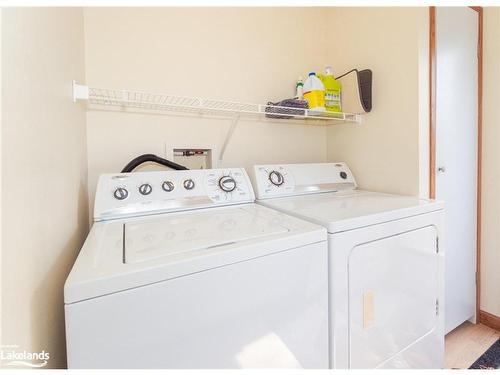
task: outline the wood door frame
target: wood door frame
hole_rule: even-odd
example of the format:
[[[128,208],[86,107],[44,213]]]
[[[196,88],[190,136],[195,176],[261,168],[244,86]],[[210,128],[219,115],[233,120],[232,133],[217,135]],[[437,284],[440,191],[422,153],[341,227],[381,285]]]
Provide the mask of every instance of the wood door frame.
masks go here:
[[[482,166],[482,115],[483,93],[483,69],[482,65],[483,55],[483,7],[470,7],[478,13],[478,48],[477,52],[478,62],[478,92],[477,94],[478,104],[477,163],[477,202],[476,267],[476,322],[481,321],[480,306],[480,284],[481,238],[481,216]],[[430,116],[429,120],[430,126],[430,134],[429,145],[430,150],[429,161],[430,182],[429,191],[430,198],[434,199],[436,191],[436,182],[435,178],[436,168],[436,7],[429,7],[429,87],[430,91],[429,100]]]

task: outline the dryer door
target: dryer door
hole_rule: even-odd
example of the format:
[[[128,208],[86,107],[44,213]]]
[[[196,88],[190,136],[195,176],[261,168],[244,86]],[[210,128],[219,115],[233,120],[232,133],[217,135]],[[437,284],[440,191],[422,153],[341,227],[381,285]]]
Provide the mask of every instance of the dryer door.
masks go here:
[[[433,225],[359,245],[353,248],[350,254],[348,263],[349,297],[350,368],[367,368],[384,367],[388,361],[393,361],[401,351],[436,329],[437,323],[438,273],[437,233]],[[403,363],[395,367],[406,367]]]

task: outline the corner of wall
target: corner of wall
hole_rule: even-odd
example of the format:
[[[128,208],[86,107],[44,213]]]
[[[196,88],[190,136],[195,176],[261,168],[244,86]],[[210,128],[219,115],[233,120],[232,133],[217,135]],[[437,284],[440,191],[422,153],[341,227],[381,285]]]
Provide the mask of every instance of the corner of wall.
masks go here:
[[[349,124],[333,126],[328,130],[327,150],[328,160],[347,161],[359,181],[359,185],[364,189],[402,194],[415,195],[426,194],[422,191],[425,184],[425,170],[419,169],[425,166],[425,93],[426,89],[425,82],[419,78],[426,75],[425,47],[427,43],[425,37],[427,30],[427,8],[419,7],[398,8],[364,7],[341,7],[330,13],[329,35],[340,35],[331,42],[329,59],[335,59],[334,74],[340,74],[353,68],[373,70],[373,110],[368,114],[364,115],[362,124],[358,125]]]
[[[16,345],[27,352],[39,352],[43,350],[50,353],[47,368],[62,368],[66,366],[65,347],[63,285],[87,234],[88,225],[87,218],[88,201],[86,183],[87,174],[85,148],[85,104],[74,104],[71,99],[72,80],[84,80],[82,10],[78,8],[34,8],[4,8],[1,13],[2,53],[2,91],[10,93],[1,97],[2,145],[2,216],[10,219],[2,222],[1,284],[2,288],[1,333],[5,344]],[[11,159],[11,155],[16,155],[15,163]]]
[[[422,14],[421,25],[418,37],[418,74],[419,106],[418,111],[419,133],[419,198],[429,198],[430,191],[429,187],[430,181],[430,145],[429,141],[430,133],[430,109],[429,105],[430,91],[429,70],[430,72],[429,61],[429,13],[426,6],[426,13]]]
[[[498,62],[500,58],[500,7],[483,7],[484,16],[483,25],[483,112],[482,135],[482,189],[481,226],[481,272],[480,309],[494,315],[500,317],[500,276],[498,270],[500,266],[500,238],[498,231],[500,224],[500,193],[499,189],[500,181],[500,152],[498,146],[498,140],[500,136],[500,108],[498,104],[500,96],[500,88],[498,84],[500,80],[500,66]]]
[[[0,89],[0,203],[0,207],[3,207],[2,202],[2,185],[3,187],[2,178],[2,164],[3,162],[2,151],[2,94],[3,90]],[[3,312],[2,306],[2,302],[1,293],[3,289],[2,253],[3,243],[2,234],[3,226],[2,222],[3,214],[0,214],[0,312]],[[3,57],[2,50],[2,36],[3,32],[2,27],[2,10],[0,7],[0,88],[2,87],[2,76],[3,72],[2,67],[2,61]],[[3,324],[3,320],[0,316],[0,345],[4,345],[3,336],[3,330],[2,328]],[[2,316],[4,314],[0,314]]]

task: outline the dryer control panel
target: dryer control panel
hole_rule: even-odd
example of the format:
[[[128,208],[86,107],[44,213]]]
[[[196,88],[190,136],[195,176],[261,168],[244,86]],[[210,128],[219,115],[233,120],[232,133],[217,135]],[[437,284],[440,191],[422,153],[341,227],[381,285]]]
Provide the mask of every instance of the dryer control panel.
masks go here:
[[[184,170],[159,171],[109,174],[101,175],[98,182],[94,210],[94,220],[98,221],[160,213],[181,211],[198,208],[253,202],[255,197],[248,175],[243,168],[230,168],[226,169]]]
[[[252,172],[252,178],[257,198],[261,199],[327,192],[356,189],[357,185],[353,175],[348,167],[345,163],[312,163],[310,164],[258,165],[254,166]]]

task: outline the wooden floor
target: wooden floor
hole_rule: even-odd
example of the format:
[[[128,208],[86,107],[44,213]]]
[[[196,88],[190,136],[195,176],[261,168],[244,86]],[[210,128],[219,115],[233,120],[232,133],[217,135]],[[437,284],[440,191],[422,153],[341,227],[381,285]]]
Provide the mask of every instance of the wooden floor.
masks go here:
[[[461,325],[447,335],[445,341],[445,364],[446,368],[453,368],[464,369],[468,368],[500,337],[500,332],[494,330],[482,324],[474,324],[467,322]]]

